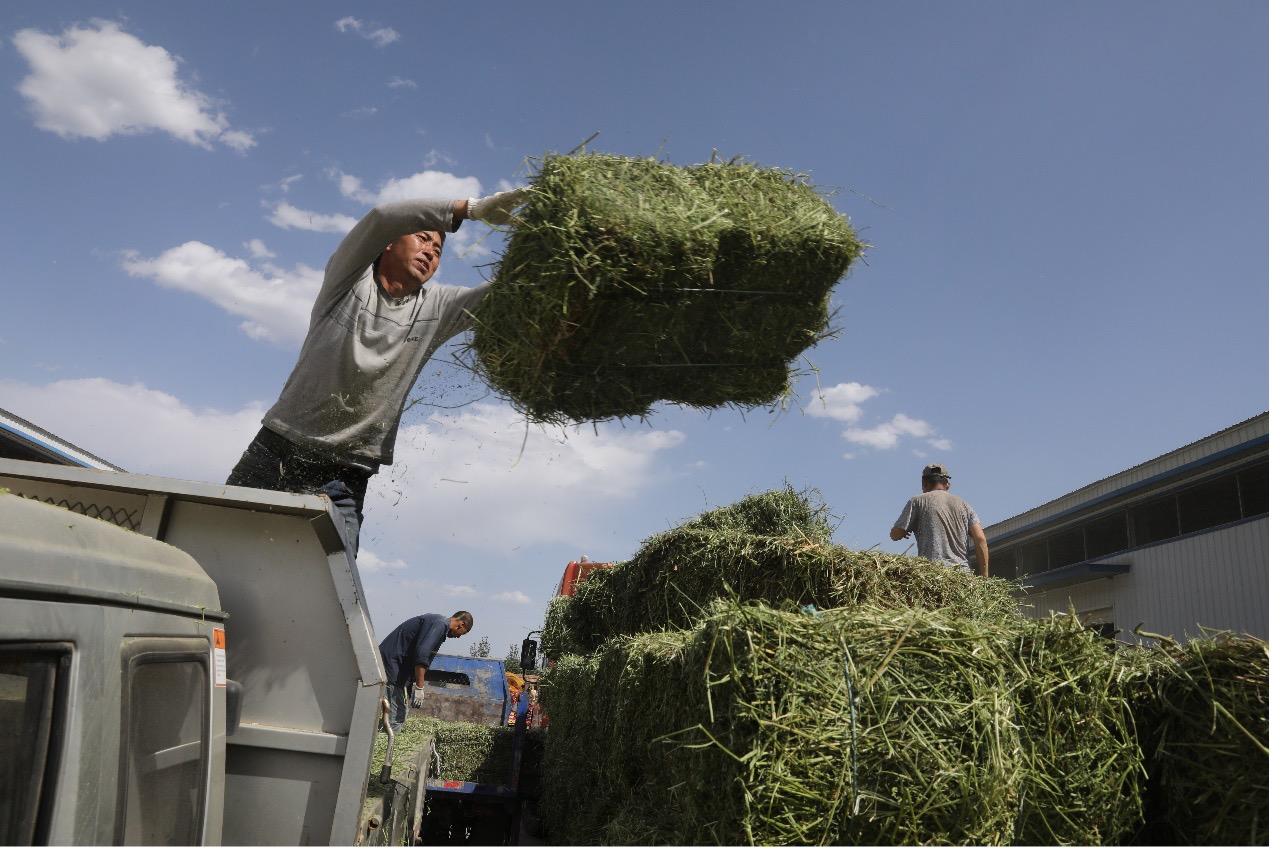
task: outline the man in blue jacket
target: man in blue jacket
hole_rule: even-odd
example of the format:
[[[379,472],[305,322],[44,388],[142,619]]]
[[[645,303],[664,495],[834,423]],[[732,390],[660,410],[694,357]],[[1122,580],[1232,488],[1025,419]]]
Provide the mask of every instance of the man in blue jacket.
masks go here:
[[[458,611],[448,619],[436,614],[425,614],[406,621],[393,630],[379,645],[386,674],[391,709],[390,724],[396,734],[401,729],[407,715],[407,686],[411,685],[411,706],[419,710],[424,707],[426,673],[444,639],[465,636],[473,627],[473,617],[468,611]]]

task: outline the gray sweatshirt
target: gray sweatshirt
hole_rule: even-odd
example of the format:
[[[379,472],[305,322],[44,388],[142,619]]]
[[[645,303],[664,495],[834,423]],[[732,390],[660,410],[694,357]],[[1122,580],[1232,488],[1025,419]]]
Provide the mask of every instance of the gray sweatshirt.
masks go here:
[[[453,222],[451,200],[423,199],[382,204],[369,212],[346,236],[328,262],[299,358],[275,405],[266,413],[262,424],[290,440],[354,462],[392,464],[395,439],[406,398],[429,357],[448,340],[473,325],[466,311],[474,309],[489,289],[487,282],[472,288],[427,285],[412,296],[397,300],[386,295],[374,279],[372,263],[396,237],[420,231],[454,232],[459,222]]]

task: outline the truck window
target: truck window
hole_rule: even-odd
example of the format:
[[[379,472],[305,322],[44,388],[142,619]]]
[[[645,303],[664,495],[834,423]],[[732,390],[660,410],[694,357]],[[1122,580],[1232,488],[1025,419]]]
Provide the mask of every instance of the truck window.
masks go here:
[[[211,687],[206,641],[145,639],[126,644],[124,663],[125,672],[121,744],[120,794],[117,839],[127,845],[187,845],[200,843],[205,793],[208,777],[208,714]]]
[[[0,845],[29,845],[34,842],[40,809],[42,790],[46,785],[46,775],[52,768],[52,739],[58,705],[58,677],[64,659],[69,657],[69,649],[44,650],[28,647],[0,646]]]

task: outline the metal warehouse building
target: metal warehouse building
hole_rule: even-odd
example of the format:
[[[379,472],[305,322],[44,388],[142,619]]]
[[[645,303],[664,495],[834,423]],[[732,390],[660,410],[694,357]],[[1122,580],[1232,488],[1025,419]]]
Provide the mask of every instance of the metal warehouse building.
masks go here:
[[[1181,639],[1203,635],[1202,628],[1231,630],[1269,639],[1268,412],[1096,483],[987,528],[992,575],[1022,581],[1025,591],[1020,598],[1027,614],[1041,617],[1071,609],[1104,632],[1132,642],[1136,627]]]

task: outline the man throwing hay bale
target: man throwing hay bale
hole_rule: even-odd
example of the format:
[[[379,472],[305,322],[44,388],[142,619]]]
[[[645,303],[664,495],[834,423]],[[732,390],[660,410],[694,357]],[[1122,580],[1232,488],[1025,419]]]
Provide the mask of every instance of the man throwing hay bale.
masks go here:
[[[392,464],[395,438],[407,395],[427,361],[442,344],[472,326],[470,311],[489,294],[488,282],[472,288],[426,285],[437,271],[445,238],[467,218],[495,225],[508,224],[524,190],[518,189],[475,200],[416,199],[379,205],[358,222],[329,259],[298,360],[275,405],[264,415],[263,426],[228,477],[229,485],[328,495],[344,518],[347,546],[356,554],[368,481],[381,465]]]

